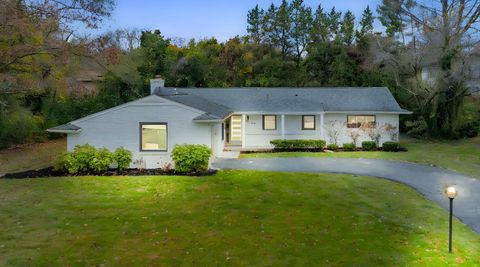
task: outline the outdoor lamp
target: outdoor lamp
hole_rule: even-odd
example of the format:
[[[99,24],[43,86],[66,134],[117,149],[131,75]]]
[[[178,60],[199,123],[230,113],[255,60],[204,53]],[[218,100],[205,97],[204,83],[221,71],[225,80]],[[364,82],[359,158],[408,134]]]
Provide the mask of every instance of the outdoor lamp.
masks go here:
[[[452,253],[452,224],[453,204],[453,199],[458,195],[458,191],[457,190],[454,186],[450,185],[445,188],[444,193],[448,198],[449,200],[449,245],[449,253]]]

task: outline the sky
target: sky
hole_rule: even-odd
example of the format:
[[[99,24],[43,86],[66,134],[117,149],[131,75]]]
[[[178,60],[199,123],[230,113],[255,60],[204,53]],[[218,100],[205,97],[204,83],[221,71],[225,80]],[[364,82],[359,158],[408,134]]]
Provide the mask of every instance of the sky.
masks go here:
[[[236,35],[246,35],[246,26],[247,12],[257,4],[262,8],[267,9],[272,2],[278,6],[281,0],[212,0],[199,1],[195,0],[116,0],[116,6],[111,17],[105,20],[103,26],[97,33],[122,28],[135,28],[148,30],[159,29],[163,35],[169,38],[178,37],[188,39],[194,38],[199,39],[209,37],[214,37],[223,42]],[[348,10],[352,11],[358,19],[368,4],[374,12],[379,0],[374,0],[304,0],[305,4],[311,6],[314,10],[321,3],[325,10],[329,10],[334,6],[339,10],[344,12]]]

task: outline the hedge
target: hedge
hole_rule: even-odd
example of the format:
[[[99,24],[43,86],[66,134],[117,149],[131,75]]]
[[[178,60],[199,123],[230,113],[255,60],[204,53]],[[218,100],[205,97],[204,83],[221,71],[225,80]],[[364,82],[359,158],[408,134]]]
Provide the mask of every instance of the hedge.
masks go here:
[[[132,158],[132,152],[120,147],[113,153],[105,148],[98,149],[88,144],[83,145],[76,145],[73,152],[68,152],[63,154],[57,158],[54,164],[54,169],[66,171],[71,174],[76,174],[80,172],[95,171],[99,172],[106,171],[112,164],[117,163],[119,170],[125,169],[130,165]]]
[[[363,141],[362,144],[362,150],[367,151],[371,151],[376,150],[377,146],[375,141]]]
[[[339,145],[334,144],[330,144],[326,146],[328,147],[327,148],[328,150],[337,151],[339,147],[337,146]]]
[[[281,140],[273,140],[269,142],[274,146],[274,149],[279,150],[293,150],[300,149],[298,150],[307,149],[316,149],[320,150],[324,148],[326,143],[324,140],[283,140],[279,139]]]
[[[399,143],[397,142],[384,142],[382,146],[382,149],[385,151],[398,151],[399,147]]]
[[[346,151],[355,151],[356,149],[356,145],[353,143],[347,143],[343,144],[343,150]]]
[[[209,161],[212,153],[211,149],[204,145],[186,145],[176,145],[172,151],[172,158],[175,163],[175,171],[180,172],[188,172],[186,173],[195,172],[202,172],[208,170]]]
[[[382,146],[382,148],[384,151],[395,152],[404,151],[408,151],[407,148],[404,147],[399,144],[401,143],[396,142],[392,142],[388,141],[390,142],[384,142]]]

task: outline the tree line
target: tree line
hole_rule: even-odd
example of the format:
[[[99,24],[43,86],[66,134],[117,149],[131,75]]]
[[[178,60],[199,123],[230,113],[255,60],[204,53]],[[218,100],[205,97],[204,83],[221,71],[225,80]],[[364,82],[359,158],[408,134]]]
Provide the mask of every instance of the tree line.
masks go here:
[[[69,26],[72,21],[94,28],[100,26],[103,18],[108,17],[114,7],[113,0],[93,1],[30,1],[5,0],[0,5],[0,29],[0,79],[2,92],[0,96],[0,147],[49,138],[45,129],[149,94],[149,79],[157,75],[162,75],[169,87],[286,87],[387,86],[403,107],[415,111],[412,116],[402,118],[402,130],[420,136],[457,138],[477,133],[480,116],[478,100],[469,96],[473,91],[465,82],[473,76],[478,38],[475,31],[480,11],[480,5],[466,0],[462,10],[461,0],[442,0],[449,5],[418,5],[413,1],[385,0],[376,7],[378,17],[374,16],[371,8],[367,6],[358,19],[349,11],[341,12],[333,8],[327,11],[320,5],[312,9],[301,0],[283,1],[277,6],[273,4],[265,9],[255,5],[246,15],[248,35],[234,37],[224,42],[211,38],[187,41],[165,38],[159,30],[118,30],[93,38],[78,36]],[[84,70],[83,65],[95,65],[104,77],[97,82],[96,91],[75,90],[75,78]],[[375,32],[374,23],[377,18],[384,27],[384,32]],[[422,74],[428,68],[431,81],[422,80]]]

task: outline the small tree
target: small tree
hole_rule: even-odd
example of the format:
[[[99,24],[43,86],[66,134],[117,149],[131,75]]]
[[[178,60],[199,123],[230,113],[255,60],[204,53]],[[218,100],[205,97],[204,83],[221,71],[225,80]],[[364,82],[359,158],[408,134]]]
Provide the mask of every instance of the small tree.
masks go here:
[[[390,139],[390,141],[398,141],[398,128],[395,126],[389,123],[385,123],[382,127],[385,132],[389,135]]]
[[[356,129],[350,128],[348,128],[348,134],[351,139],[352,139],[352,143],[356,146],[357,146],[357,142],[360,136],[360,132]]]
[[[382,127],[378,127],[378,125],[374,125],[367,123],[362,123],[361,127],[360,125],[360,130],[364,132],[365,134],[369,136],[370,139],[376,143],[377,147],[379,147],[380,140],[382,136]]]
[[[326,124],[325,129],[329,138],[330,143],[337,145],[338,145],[338,141],[342,128],[342,124],[335,120],[333,121],[328,121]]]

